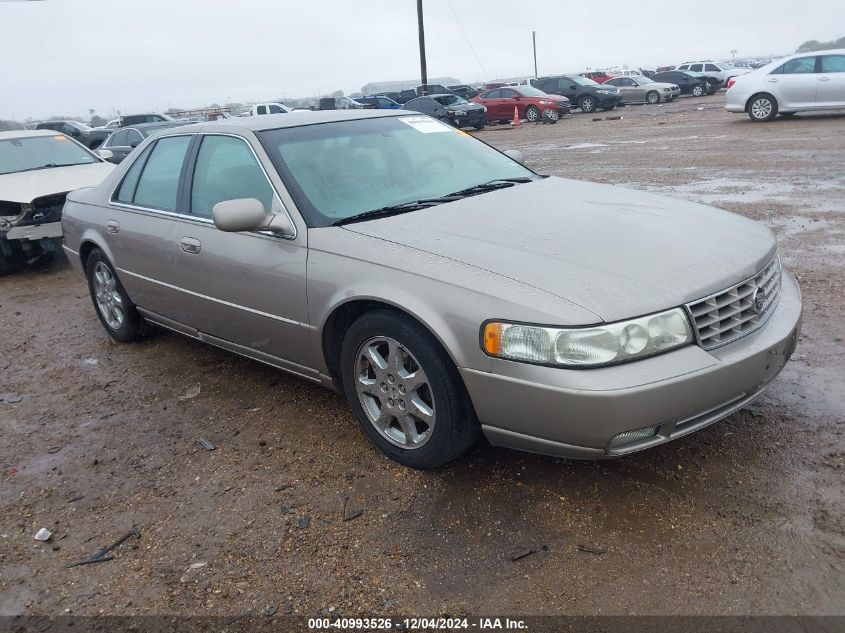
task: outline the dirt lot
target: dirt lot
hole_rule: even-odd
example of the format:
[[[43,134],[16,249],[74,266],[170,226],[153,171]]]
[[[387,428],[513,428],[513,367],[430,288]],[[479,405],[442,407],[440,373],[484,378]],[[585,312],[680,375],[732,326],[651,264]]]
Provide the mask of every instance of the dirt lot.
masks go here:
[[[571,614],[845,614],[845,440],[845,371],[843,301],[845,270],[845,115],[804,116],[761,125],[722,111],[720,96],[594,115],[575,115],[553,126],[491,127],[478,135],[496,146],[523,149],[529,165],[543,173],[619,184],[707,202],[764,222],[778,234],[785,264],[799,277],[805,302],[804,332],[796,355],[762,399],[721,423],[679,441],[621,460],[596,463],[557,460],[480,446],[458,463],[434,473],[412,472],[382,458],[365,440],[341,397],[256,363],[160,330],[138,344],[113,344],[97,321],[83,281],[60,262],[0,279],[0,394],[20,394],[0,402],[0,614],[234,614],[277,609],[278,614],[446,613]],[[65,570],[64,565],[97,552],[136,524],[143,536],[118,548],[113,561]],[[47,544],[32,539],[41,526],[56,532]],[[217,444],[213,452],[198,446],[200,436]],[[622,120],[592,120],[622,114]]]

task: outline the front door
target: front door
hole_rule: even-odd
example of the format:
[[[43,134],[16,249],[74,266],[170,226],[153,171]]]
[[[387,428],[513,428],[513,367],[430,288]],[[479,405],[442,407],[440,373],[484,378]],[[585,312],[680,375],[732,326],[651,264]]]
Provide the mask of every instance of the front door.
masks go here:
[[[304,230],[292,240],[264,232],[222,232],[212,223],[212,208],[220,201],[243,198],[257,198],[270,211],[286,213],[250,143],[241,137],[209,134],[202,137],[185,192],[189,214],[180,217],[176,242],[176,270],[189,307],[191,326],[205,335],[268,355],[271,363],[282,359],[287,369],[308,374],[302,365],[310,365],[310,331],[307,325],[306,278],[307,236]]]
[[[785,63],[767,76],[766,81],[778,98],[780,107],[789,108],[813,108],[816,103],[816,97],[818,77],[815,72],[816,56],[796,58]]]
[[[845,107],[845,55],[822,55],[820,62],[820,72],[817,76],[817,86],[816,103],[817,107],[830,108],[840,108]]]

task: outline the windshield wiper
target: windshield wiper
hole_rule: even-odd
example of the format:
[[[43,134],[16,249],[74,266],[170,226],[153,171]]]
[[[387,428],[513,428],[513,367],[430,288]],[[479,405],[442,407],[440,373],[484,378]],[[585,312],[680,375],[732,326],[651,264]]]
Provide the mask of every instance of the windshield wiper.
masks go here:
[[[413,201],[382,207],[337,220],[330,226],[339,226],[350,223],[383,217],[387,217],[436,205],[441,203],[459,199],[455,197],[443,197]]]
[[[18,173],[32,171],[45,169],[57,167],[62,166],[68,166],[66,165],[62,165],[55,163],[49,163],[44,165],[36,167],[28,168],[29,169],[20,170],[20,172],[15,172]]]
[[[534,179],[527,177],[518,177],[514,178],[504,178],[496,179],[460,190],[443,197],[452,198],[458,198],[487,192],[502,188],[512,187],[516,184],[531,182]]]
[[[424,199],[391,205],[357,214],[346,218],[342,218],[333,222],[331,226],[339,226],[350,223],[383,217],[387,217],[436,205],[455,201],[465,197],[516,185],[514,184],[530,182],[534,179],[526,177],[496,179],[483,183],[449,194],[440,197]]]

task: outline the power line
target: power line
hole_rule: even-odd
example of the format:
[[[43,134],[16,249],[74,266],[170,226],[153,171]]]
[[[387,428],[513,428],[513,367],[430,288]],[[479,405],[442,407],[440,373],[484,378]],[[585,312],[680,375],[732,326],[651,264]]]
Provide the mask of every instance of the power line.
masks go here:
[[[490,75],[484,66],[475,50],[470,42],[468,37],[461,24],[454,7],[452,0],[448,0],[448,3],[453,14],[455,21],[465,40],[468,47],[475,58],[487,79],[490,80]]]

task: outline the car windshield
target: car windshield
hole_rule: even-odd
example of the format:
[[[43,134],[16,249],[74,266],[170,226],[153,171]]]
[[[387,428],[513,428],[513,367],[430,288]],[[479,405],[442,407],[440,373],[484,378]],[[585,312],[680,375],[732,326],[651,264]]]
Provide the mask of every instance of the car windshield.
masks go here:
[[[444,95],[442,96],[435,97],[435,100],[441,104],[446,106],[453,105],[458,105],[467,103],[468,101],[456,95]]]
[[[538,179],[533,172],[470,135],[426,116],[405,116],[372,118],[261,131],[258,136],[310,226],[323,227],[369,211],[440,197],[482,184],[508,179]]]
[[[98,159],[84,148],[60,134],[54,135],[5,139],[0,142],[0,174],[7,174],[47,168],[96,163]]]
[[[696,71],[686,70],[688,71],[681,71],[684,72],[688,75],[695,77],[702,77],[704,76],[700,73]]]
[[[566,78],[579,85],[586,86],[594,86],[601,85],[591,79],[585,77],[577,76],[571,76]]]
[[[522,86],[516,89],[516,91],[523,96],[529,97],[533,97],[546,96],[546,93],[536,88],[528,86]]]
[[[631,78],[636,82],[641,85],[652,83],[656,83],[653,80],[647,77],[643,76],[636,76]]]

